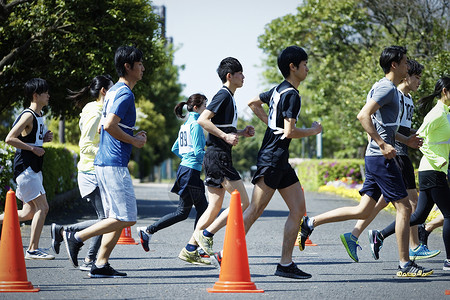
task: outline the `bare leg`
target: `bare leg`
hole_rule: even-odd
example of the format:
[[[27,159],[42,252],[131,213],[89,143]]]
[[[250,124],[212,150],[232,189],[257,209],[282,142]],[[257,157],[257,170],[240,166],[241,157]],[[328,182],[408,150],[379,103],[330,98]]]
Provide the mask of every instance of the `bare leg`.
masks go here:
[[[409,201],[407,197],[400,200],[392,202],[397,211],[396,216],[395,233],[396,231],[397,242],[400,262],[404,263],[409,262],[409,225],[411,213],[411,207]]]
[[[375,206],[370,215],[365,219],[361,219],[357,221],[351,233],[356,237],[359,238],[360,235],[368,226],[378,214],[378,213],[389,204],[385,201],[383,196],[381,196]]]
[[[108,261],[112,251],[117,243],[120,237],[122,230],[122,229],[115,231],[104,234],[102,238],[102,242],[99,250],[97,259],[96,264],[100,266],[106,264]]]
[[[439,214],[436,218],[429,222],[425,225],[425,229],[427,232],[431,232],[435,229],[439,227],[443,226],[444,220],[444,218],[442,214]]]
[[[259,218],[270,201],[275,191],[275,190],[267,186],[264,182],[263,178],[260,178],[254,186],[252,195],[252,199],[250,204],[246,210],[244,211],[243,216],[245,231],[247,233],[256,220]]]
[[[30,202],[31,202],[34,208],[34,214],[31,223],[31,228],[30,241],[29,245],[28,250],[33,251],[39,248],[39,242],[41,234],[45,221],[49,208],[46,198],[45,194],[38,197]]]

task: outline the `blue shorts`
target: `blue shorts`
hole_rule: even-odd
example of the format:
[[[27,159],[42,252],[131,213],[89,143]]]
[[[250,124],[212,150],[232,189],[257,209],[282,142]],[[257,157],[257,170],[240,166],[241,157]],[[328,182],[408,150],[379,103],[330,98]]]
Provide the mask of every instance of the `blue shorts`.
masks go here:
[[[382,194],[387,202],[396,201],[404,198],[408,196],[406,189],[399,167],[394,159],[385,159],[384,156],[365,156],[365,175],[366,177],[362,188],[359,192],[361,196],[365,194],[377,201]]]
[[[137,206],[132,181],[127,167],[109,166],[95,166],[96,175],[106,218],[113,218],[121,221],[134,222],[137,220]]]

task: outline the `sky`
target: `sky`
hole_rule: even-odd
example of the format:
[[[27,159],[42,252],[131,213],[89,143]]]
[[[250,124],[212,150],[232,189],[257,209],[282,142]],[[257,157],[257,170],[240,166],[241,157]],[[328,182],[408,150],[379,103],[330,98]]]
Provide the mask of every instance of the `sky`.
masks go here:
[[[229,56],[237,58],[243,66],[244,80],[244,86],[236,91],[235,96],[239,116],[248,120],[252,113],[247,106],[248,101],[268,87],[263,84],[261,63],[264,55],[257,45],[257,38],[264,33],[265,25],[269,23],[274,19],[290,14],[296,14],[296,7],[302,2],[298,0],[227,0],[223,1],[211,0],[153,0],[154,5],[166,5],[166,37],[172,37],[176,51],[174,55],[174,63],[179,66],[184,65],[185,69],[179,71],[179,82],[185,85],[182,94],[187,97],[194,93],[202,93],[210,100],[217,92],[221,88],[222,84],[216,72],[217,67],[222,59]]]

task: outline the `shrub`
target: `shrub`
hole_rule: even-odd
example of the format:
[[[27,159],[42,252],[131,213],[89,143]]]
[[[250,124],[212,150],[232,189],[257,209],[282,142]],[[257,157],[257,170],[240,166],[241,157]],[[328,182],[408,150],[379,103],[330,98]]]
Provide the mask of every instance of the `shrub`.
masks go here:
[[[325,185],[328,181],[332,181],[344,178],[348,178],[355,182],[363,182],[364,163],[364,159],[327,159],[319,160],[313,159],[311,160],[304,160],[298,163],[296,167],[298,176],[303,187],[308,190],[317,191],[320,186]]]
[[[0,140],[0,211],[4,206],[7,192],[11,187],[14,191],[16,186],[13,180],[13,162],[14,158],[15,148]]]

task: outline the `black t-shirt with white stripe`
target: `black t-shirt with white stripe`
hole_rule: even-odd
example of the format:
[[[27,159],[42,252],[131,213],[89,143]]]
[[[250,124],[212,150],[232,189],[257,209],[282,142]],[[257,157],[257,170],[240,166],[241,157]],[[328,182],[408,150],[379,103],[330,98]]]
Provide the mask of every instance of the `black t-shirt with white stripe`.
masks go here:
[[[284,127],[284,119],[289,118],[295,118],[297,121],[301,107],[301,98],[296,88],[292,86],[289,82],[285,80],[279,85],[266,92],[260,94],[259,97],[261,101],[269,105],[269,114],[268,125],[258,156],[257,163],[258,167],[265,166],[269,166],[281,169],[289,168],[288,157],[289,159],[289,153],[288,149],[290,144],[291,139],[287,138],[282,138],[283,134],[282,131]]]

